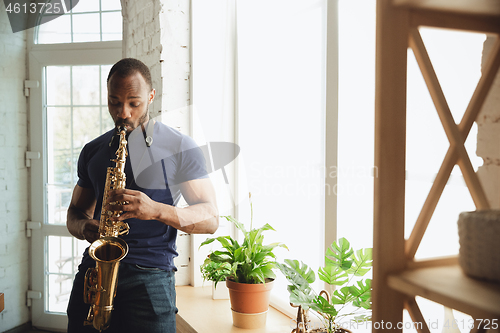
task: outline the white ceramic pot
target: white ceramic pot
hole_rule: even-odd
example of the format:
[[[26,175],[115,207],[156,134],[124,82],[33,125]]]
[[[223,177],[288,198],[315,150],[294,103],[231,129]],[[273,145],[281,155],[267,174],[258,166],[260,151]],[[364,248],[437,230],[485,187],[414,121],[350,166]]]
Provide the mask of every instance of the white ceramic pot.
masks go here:
[[[216,283],[212,282],[212,297],[214,300],[217,299],[229,299],[229,292],[227,287],[225,281],[224,281],[217,283],[217,287],[215,289],[215,284]]]

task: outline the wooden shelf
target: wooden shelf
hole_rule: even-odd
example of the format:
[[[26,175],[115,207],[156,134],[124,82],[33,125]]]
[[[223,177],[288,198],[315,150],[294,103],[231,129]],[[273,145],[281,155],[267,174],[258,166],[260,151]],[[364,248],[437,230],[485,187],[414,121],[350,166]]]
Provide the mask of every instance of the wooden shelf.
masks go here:
[[[404,271],[403,273],[388,276],[388,285],[393,289],[411,296],[421,296],[447,306],[471,315],[475,318],[500,318],[500,284],[474,279],[466,276],[458,265],[449,265],[447,266],[422,268]]]
[[[186,286],[176,287],[177,299],[177,306],[179,310],[177,317],[177,333],[224,333],[228,332],[235,333],[281,333],[290,332],[293,328],[293,320],[270,306],[267,316],[267,324],[265,328],[261,329],[243,329],[233,326],[232,319],[231,309],[229,300],[213,300],[211,296],[211,285],[204,287],[196,287]]]
[[[497,0],[452,0],[454,1],[446,0],[394,0],[394,5],[407,7],[411,8],[445,12],[450,13],[486,16],[493,16],[500,17],[500,2]]]
[[[403,318],[403,309],[407,310],[414,321],[426,321],[414,297],[420,296],[468,314],[477,319],[500,319],[500,285],[470,278],[463,273],[455,260],[435,260],[424,262],[414,262],[414,257],[423,237],[454,166],[459,165],[477,209],[489,209],[489,203],[478,177],[471,164],[462,139],[468,135],[473,122],[477,118],[500,67],[500,0],[377,0],[377,27],[375,113],[375,163],[379,175],[374,179],[374,227],[372,300],[373,304],[373,322],[391,322],[394,328]],[[444,158],[440,169],[408,240],[405,239],[405,216],[407,203],[405,199],[406,125],[408,48],[412,49],[450,143],[450,147]],[[483,63],[481,77],[462,121],[457,125],[452,116],[420,34],[420,27],[431,27],[492,34],[497,36],[491,55]],[[474,327],[471,332],[485,332],[485,327]],[[385,332],[384,327],[374,327],[374,333]],[[431,332],[427,326],[419,332]],[[403,332],[398,328],[391,331]]]

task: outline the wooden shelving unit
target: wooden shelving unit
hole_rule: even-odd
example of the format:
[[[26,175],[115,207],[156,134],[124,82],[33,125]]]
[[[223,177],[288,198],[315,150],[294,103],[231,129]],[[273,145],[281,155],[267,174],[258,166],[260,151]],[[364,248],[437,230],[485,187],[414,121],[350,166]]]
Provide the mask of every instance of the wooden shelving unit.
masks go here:
[[[473,168],[463,144],[481,108],[500,66],[500,0],[377,0],[377,39],[375,125],[375,164],[378,169],[378,176],[375,180],[374,219],[373,320],[375,332],[387,332],[387,323],[391,323],[392,331],[403,331],[396,328],[403,318],[403,309],[407,309],[413,321],[426,323],[415,300],[415,296],[420,296],[469,314],[476,319],[497,319],[500,323],[500,285],[484,282],[466,277],[459,268],[456,258],[415,262],[414,257],[454,165],[459,165],[477,209],[489,209],[489,204],[480,182]],[[405,163],[407,50],[412,49],[429,90],[450,145],[443,162],[409,238],[404,238],[405,194]],[[496,42],[483,67],[483,73],[463,118],[458,125],[454,121],[419,32],[421,26],[473,31],[496,35]],[[485,328],[477,324],[470,332],[484,332]],[[428,326],[423,325],[418,332],[429,332]]]

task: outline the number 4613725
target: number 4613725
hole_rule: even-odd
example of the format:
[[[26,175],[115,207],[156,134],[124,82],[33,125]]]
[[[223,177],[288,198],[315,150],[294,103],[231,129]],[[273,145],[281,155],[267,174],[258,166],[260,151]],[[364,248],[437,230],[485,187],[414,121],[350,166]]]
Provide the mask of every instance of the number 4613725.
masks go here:
[[[62,14],[67,12],[67,9],[64,0],[59,1],[61,2],[49,3],[28,3],[30,4],[25,3],[21,4],[22,3],[12,3],[12,2],[7,5],[6,10],[9,13],[13,13],[17,14],[22,13],[26,14],[30,13],[33,14],[37,13],[48,14]]]

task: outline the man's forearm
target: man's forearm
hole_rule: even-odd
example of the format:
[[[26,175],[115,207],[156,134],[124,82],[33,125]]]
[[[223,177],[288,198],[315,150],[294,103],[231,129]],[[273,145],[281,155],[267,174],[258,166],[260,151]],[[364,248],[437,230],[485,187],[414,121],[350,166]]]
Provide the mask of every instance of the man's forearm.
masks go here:
[[[175,207],[159,203],[159,207],[157,220],[187,233],[198,233],[202,234],[207,233],[213,233],[218,229],[219,221],[218,210],[212,203],[201,203],[182,208]]]
[[[77,209],[73,207],[69,207],[67,213],[67,228],[71,235],[81,240],[85,240],[83,232],[85,221],[92,219],[84,213]]]

